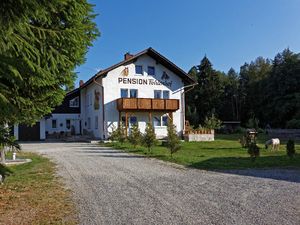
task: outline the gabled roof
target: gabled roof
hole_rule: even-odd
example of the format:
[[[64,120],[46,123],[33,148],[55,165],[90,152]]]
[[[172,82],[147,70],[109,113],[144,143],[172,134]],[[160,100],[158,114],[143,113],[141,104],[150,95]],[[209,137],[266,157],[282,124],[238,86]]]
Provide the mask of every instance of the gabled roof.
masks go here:
[[[165,57],[163,56],[152,48],[151,47],[134,55],[128,59],[120,62],[106,69],[100,71],[91,78],[80,87],[83,88],[93,82],[93,80],[106,75],[107,73],[116,68],[123,65],[136,61],[138,57],[140,57],[144,55],[148,55],[154,59],[159,63],[167,68],[183,79],[184,83],[189,84],[196,84],[197,82],[184,71],[169,60]]]

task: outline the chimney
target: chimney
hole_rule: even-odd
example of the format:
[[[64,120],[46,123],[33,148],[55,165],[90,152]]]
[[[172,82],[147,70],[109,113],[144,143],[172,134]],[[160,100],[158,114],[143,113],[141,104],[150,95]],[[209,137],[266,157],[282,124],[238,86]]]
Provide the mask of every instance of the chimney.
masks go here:
[[[80,79],[79,84],[80,87],[84,85],[84,81],[82,79],[81,81]]]
[[[124,55],[124,60],[127,60],[133,57],[133,55],[128,52]]]

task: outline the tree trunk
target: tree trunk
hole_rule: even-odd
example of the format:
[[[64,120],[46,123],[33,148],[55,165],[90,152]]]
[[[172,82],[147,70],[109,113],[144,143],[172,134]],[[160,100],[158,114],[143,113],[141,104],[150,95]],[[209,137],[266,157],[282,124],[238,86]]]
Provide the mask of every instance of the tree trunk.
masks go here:
[[[5,164],[5,147],[1,148],[1,163],[4,164]]]

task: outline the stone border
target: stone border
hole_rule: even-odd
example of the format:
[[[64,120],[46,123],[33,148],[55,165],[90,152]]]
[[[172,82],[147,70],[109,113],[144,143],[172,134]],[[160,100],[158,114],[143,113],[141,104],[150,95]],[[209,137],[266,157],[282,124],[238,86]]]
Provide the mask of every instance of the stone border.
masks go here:
[[[28,163],[33,161],[30,159],[17,159],[15,160],[6,160],[5,165],[7,166],[14,165],[18,165]]]

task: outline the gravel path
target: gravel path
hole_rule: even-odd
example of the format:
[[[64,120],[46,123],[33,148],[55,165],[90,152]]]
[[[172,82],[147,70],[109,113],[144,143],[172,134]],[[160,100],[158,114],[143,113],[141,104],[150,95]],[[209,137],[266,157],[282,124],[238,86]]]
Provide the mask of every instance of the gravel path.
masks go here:
[[[275,225],[300,225],[300,170],[253,170],[214,172],[185,168],[153,159],[147,159],[140,156],[131,155],[108,148],[98,146],[94,144],[80,143],[38,143],[36,144],[23,144],[23,149],[42,153],[53,159],[58,164],[59,172],[63,177],[66,183],[74,192],[74,199],[78,206],[80,223],[89,225],[93,224],[143,224],[147,225],[154,224],[212,224],[219,225],[223,224],[252,225],[266,224]]]

